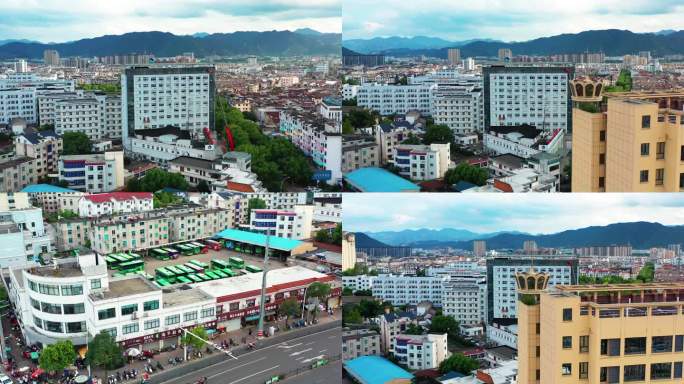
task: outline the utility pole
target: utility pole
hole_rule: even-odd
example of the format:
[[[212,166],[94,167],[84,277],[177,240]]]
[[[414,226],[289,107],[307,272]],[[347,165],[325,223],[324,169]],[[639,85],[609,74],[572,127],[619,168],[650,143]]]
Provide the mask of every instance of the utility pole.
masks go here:
[[[266,238],[263,269],[262,282],[260,302],[260,307],[257,337],[259,339],[263,338],[264,334],[263,328],[264,324],[264,319],[265,299],[267,279],[269,251],[270,229],[266,229]]]

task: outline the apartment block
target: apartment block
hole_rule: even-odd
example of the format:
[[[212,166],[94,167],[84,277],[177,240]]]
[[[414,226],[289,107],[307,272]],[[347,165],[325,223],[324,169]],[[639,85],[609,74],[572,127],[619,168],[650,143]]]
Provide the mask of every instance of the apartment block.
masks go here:
[[[56,174],[58,170],[59,155],[63,148],[63,139],[53,131],[46,130],[44,131],[34,131],[26,132],[15,137],[14,142],[15,156],[35,159],[34,163],[36,172],[36,177],[41,180],[52,174]]]
[[[450,154],[450,143],[442,144],[434,143],[429,145],[407,145],[403,144],[395,147],[393,164],[399,168],[399,174],[412,180],[431,180],[443,178],[451,163]]]
[[[447,334],[434,334],[430,333],[425,335],[398,335],[394,340],[393,354],[399,364],[406,365],[409,369],[416,370],[431,369],[438,368],[441,362],[448,358],[450,354],[447,348]]]
[[[77,155],[64,155],[59,158],[59,180],[67,182],[69,188],[80,191],[92,193],[109,192],[124,187],[123,152],[118,152],[107,152],[99,154]]]
[[[347,173],[360,168],[371,167],[376,167],[380,166],[380,160],[379,147],[373,136],[365,135],[344,135],[342,147],[342,173]]]
[[[380,355],[380,337],[377,331],[366,329],[356,329],[352,330],[348,329],[342,329],[342,349],[343,359],[346,360],[353,359],[361,356],[376,355]]]

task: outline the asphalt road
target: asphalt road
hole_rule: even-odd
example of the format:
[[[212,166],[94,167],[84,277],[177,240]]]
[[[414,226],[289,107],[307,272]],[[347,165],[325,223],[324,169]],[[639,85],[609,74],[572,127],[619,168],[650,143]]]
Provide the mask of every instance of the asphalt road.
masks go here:
[[[342,360],[340,359],[325,366],[314,369],[293,377],[284,380],[282,384],[331,384],[338,383],[342,378]]]
[[[264,345],[253,351],[236,351],[237,360],[226,356],[213,356],[203,362],[185,364],[156,376],[151,380],[152,384],[193,384],[202,377],[208,377],[208,384],[262,384],[271,377],[282,374],[292,374],[300,368],[301,374],[285,381],[289,383],[310,383],[319,381],[307,381],[306,377],[310,377],[314,380],[318,380],[319,375],[323,375],[330,381],[330,372],[334,369],[336,377],[341,377],[341,368],[337,361],[328,366],[321,367],[311,370],[307,369],[314,361],[324,356],[336,356],[341,354],[341,334],[339,322],[334,322],[324,327],[303,329],[298,333],[290,337],[281,339],[277,338],[263,341]]]

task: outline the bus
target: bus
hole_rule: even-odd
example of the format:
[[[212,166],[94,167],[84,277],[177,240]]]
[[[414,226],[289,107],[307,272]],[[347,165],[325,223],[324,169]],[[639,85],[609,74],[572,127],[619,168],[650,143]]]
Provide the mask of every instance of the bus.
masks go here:
[[[180,253],[177,249],[170,247],[166,247],[168,248],[163,248],[168,254],[171,258],[175,259],[179,257]]]
[[[188,278],[194,282],[196,283],[204,281],[195,274],[190,274],[186,276]]]
[[[142,259],[142,257],[141,255],[136,253],[131,252],[127,255],[132,259],[130,260],[135,260]]]
[[[211,271],[220,278],[225,278],[230,277],[220,269],[215,269]]]
[[[183,283],[187,284],[188,283],[192,283],[192,280],[191,280],[185,276],[179,276],[177,279],[177,280],[179,283]]]
[[[204,272],[207,276],[213,280],[219,279],[220,277],[212,271],[209,270]]]
[[[169,254],[168,253],[165,249],[161,248],[156,248],[151,251],[151,256],[152,256],[160,260],[169,260],[170,258]]]
[[[175,282],[176,276],[175,278],[175,273],[174,273],[170,271],[165,267],[160,267],[156,269],[155,270],[155,277],[157,281],[161,279],[165,279],[166,281],[170,283]]]
[[[118,268],[119,272],[124,273],[132,273],[145,270],[144,269],[144,264],[145,264],[143,260],[131,260],[133,261],[129,261],[119,264]]]
[[[212,280],[211,279],[211,278],[205,274],[203,273],[199,273],[195,275],[204,281]]]
[[[205,244],[202,244],[198,242],[192,242],[189,244],[198,248],[200,253],[204,253],[202,254],[208,253],[209,249]]]
[[[108,268],[111,269],[116,269],[118,266],[119,261],[113,257],[108,255],[108,256],[105,257],[105,260]]]
[[[161,278],[157,278],[154,283],[161,287],[168,286],[171,284],[170,282],[165,279]]]
[[[209,239],[207,239],[203,241],[206,246],[213,250],[218,251],[221,249],[221,243],[215,240]]]
[[[184,275],[191,274],[196,272],[195,270],[190,268],[185,265],[176,265],[175,267],[183,272]]]
[[[151,275],[143,270],[144,271],[139,271],[136,273],[142,276],[148,280],[154,280],[154,276]]]
[[[256,266],[252,265],[246,265],[245,268],[246,271],[249,272],[253,273],[262,272],[262,269]]]
[[[217,269],[227,268],[231,266],[230,265],[227,261],[219,259],[213,259],[212,258],[211,263],[212,268]]]
[[[208,267],[210,266],[206,263],[196,260],[192,259],[194,260],[190,260],[189,263],[203,268],[204,269],[210,268]]]
[[[244,268],[244,261],[242,258],[236,257],[230,257],[229,260],[230,266],[233,268],[241,269]]]
[[[173,273],[177,277],[182,276],[186,274],[183,270],[180,269],[175,266],[166,266],[165,268],[169,271]]]
[[[230,277],[233,277],[239,275],[231,269],[229,268],[224,268],[220,270],[226,274]]]
[[[188,268],[193,270],[193,273],[202,273],[204,270],[204,268],[199,266],[192,263],[185,263],[184,266],[186,266]]]

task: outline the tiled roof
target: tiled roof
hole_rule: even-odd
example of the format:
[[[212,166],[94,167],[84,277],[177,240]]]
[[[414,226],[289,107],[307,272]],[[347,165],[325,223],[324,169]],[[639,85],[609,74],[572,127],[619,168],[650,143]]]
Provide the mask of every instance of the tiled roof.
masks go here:
[[[123,201],[137,199],[152,199],[153,195],[151,192],[114,192],[110,193],[93,194],[84,196],[84,198],[95,203],[102,203],[112,201],[114,200],[119,201]]]

